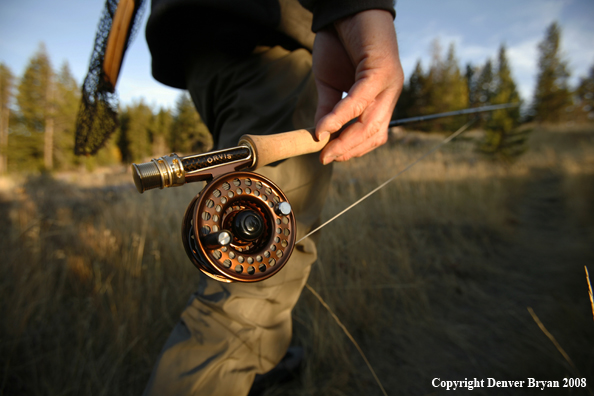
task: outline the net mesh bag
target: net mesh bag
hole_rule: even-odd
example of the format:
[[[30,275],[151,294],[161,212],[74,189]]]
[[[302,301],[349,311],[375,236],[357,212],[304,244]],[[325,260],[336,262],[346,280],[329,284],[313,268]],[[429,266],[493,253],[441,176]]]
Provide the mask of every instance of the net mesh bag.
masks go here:
[[[87,75],[83,83],[81,101],[76,121],[76,129],[74,150],[76,155],[91,155],[97,153],[105,144],[118,125],[118,98],[115,89],[115,83],[111,83],[105,74],[103,65],[105,58],[108,39],[112,27],[115,14],[120,0],[106,0],[105,6],[99,24],[92,53]],[[124,53],[132,42],[142,20],[144,0],[133,0],[134,6],[123,50]]]

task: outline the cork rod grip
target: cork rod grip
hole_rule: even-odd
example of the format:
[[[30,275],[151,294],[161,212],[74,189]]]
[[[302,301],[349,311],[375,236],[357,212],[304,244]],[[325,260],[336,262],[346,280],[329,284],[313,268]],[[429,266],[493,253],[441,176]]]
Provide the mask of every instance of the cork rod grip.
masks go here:
[[[240,139],[239,144],[247,142],[252,148],[255,159],[252,168],[254,170],[277,161],[301,155],[318,152],[322,150],[330,140],[329,138],[318,141],[315,136],[315,128],[307,128],[271,135],[266,135],[262,136],[256,135],[243,135]]]

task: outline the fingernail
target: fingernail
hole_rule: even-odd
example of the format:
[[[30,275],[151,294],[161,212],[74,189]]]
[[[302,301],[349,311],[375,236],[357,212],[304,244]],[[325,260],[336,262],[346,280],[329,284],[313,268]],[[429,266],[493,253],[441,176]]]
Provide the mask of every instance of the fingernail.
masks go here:
[[[334,156],[327,156],[323,158],[322,163],[324,165],[326,165],[332,162],[336,157]]]
[[[318,139],[319,141],[323,141],[329,138],[330,135],[329,132],[324,131],[319,134]]]

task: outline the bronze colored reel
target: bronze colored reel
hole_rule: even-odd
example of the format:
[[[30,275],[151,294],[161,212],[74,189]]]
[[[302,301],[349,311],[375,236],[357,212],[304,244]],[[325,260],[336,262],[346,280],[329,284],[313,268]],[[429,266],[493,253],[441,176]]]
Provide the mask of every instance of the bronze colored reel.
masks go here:
[[[182,239],[187,255],[196,267],[206,275],[216,280],[224,282],[238,281],[243,282],[254,282],[267,279],[282,269],[293,251],[296,233],[295,220],[286,196],[275,184],[261,175],[250,172],[232,172],[220,176],[211,181],[192,201],[186,211],[182,226]]]
[[[295,218],[287,197],[276,184],[260,174],[240,170],[254,166],[255,161],[252,147],[249,142],[237,147],[201,154],[182,157],[173,154],[141,164],[132,164],[134,180],[139,193],[151,189],[179,186],[196,181],[206,181],[207,185],[189,204],[182,221],[182,240],[186,253],[194,265],[203,273],[213,279],[223,282],[254,282],[266,279],[280,271],[291,256],[296,240]]]

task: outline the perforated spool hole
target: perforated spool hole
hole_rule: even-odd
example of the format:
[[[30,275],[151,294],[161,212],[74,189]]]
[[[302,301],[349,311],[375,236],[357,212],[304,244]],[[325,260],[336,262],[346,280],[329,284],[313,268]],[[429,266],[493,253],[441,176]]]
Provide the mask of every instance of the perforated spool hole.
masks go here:
[[[242,256],[238,256],[237,260],[238,260],[239,263],[243,263],[244,261],[244,257]]]
[[[271,245],[270,248],[271,251],[275,251],[276,250],[276,246],[275,245]]]
[[[249,275],[253,275],[255,272],[255,268],[253,266],[249,266],[247,271]]]
[[[222,184],[222,188],[226,191],[228,191],[231,187],[229,183],[225,182]]]
[[[288,242],[286,240],[282,240],[282,243],[281,244],[283,248],[286,248],[288,246]]]
[[[213,191],[213,195],[215,198],[219,198],[221,195],[221,191],[217,189]]]
[[[261,272],[265,272],[266,270],[266,265],[263,263],[258,266],[260,267],[258,267]]]
[[[234,252],[232,251],[230,251],[228,255],[230,259],[234,259],[236,256]]]
[[[247,259],[247,263],[249,264],[253,264],[254,261],[252,257],[248,257]]]
[[[261,193],[257,190],[256,191],[255,189],[254,194],[257,198],[260,194]]]
[[[270,257],[270,253],[271,252],[267,251],[264,253],[264,257],[266,258]]]
[[[250,178],[246,178],[244,181],[245,185],[247,186],[251,186],[252,184],[252,182]]]
[[[269,265],[272,266],[274,266],[276,264],[276,260],[273,258],[272,257],[269,261]]]
[[[211,216],[210,217],[210,213],[205,211],[205,212],[202,213],[202,218],[203,220],[207,221],[209,220]]]
[[[245,190],[246,194],[251,194],[251,192],[252,192],[250,188],[246,188]]]
[[[229,198],[233,198],[234,197],[234,193],[233,191],[229,191],[227,195],[228,195]]]
[[[223,205],[227,203],[228,200],[227,197],[222,197],[221,200],[221,204],[223,204]]]
[[[289,218],[286,216],[284,216],[282,220],[283,224],[287,225],[289,222]]]
[[[201,228],[201,234],[204,236],[209,234],[211,230],[209,226],[207,225],[206,225]]]
[[[271,193],[272,195],[272,189],[269,187],[268,186],[265,190],[266,193],[270,195]]]
[[[262,182],[258,181],[256,183],[256,187],[259,189],[261,189],[263,186]]]
[[[231,262],[230,260],[226,259],[223,263],[224,267],[229,268],[230,268],[232,263]]]
[[[214,258],[218,260],[219,259],[223,256],[222,255],[221,251],[217,250],[216,250],[212,253]]]
[[[243,192],[241,188],[237,188],[236,193],[239,195],[241,195]]]
[[[281,250],[277,250],[276,253],[276,255],[279,259],[282,258],[283,254],[283,251]]]
[[[257,262],[261,262],[262,260],[262,256],[258,255],[257,257],[256,255],[256,260]]]
[[[263,194],[261,198],[263,199],[261,200],[267,201],[268,197],[267,196]]]
[[[280,237],[276,236],[275,235],[274,241],[275,243],[279,243],[280,241]]]
[[[206,207],[208,208],[212,208],[214,205],[214,201],[209,199],[209,200],[206,201]]]
[[[221,205],[217,205],[215,209],[216,212],[220,213],[222,211],[222,207]]]
[[[242,273],[243,271],[243,266],[238,264],[238,265],[235,266],[235,271],[238,273]]]
[[[240,186],[241,183],[239,179],[237,178],[236,177],[233,181],[233,183],[236,187]]]

